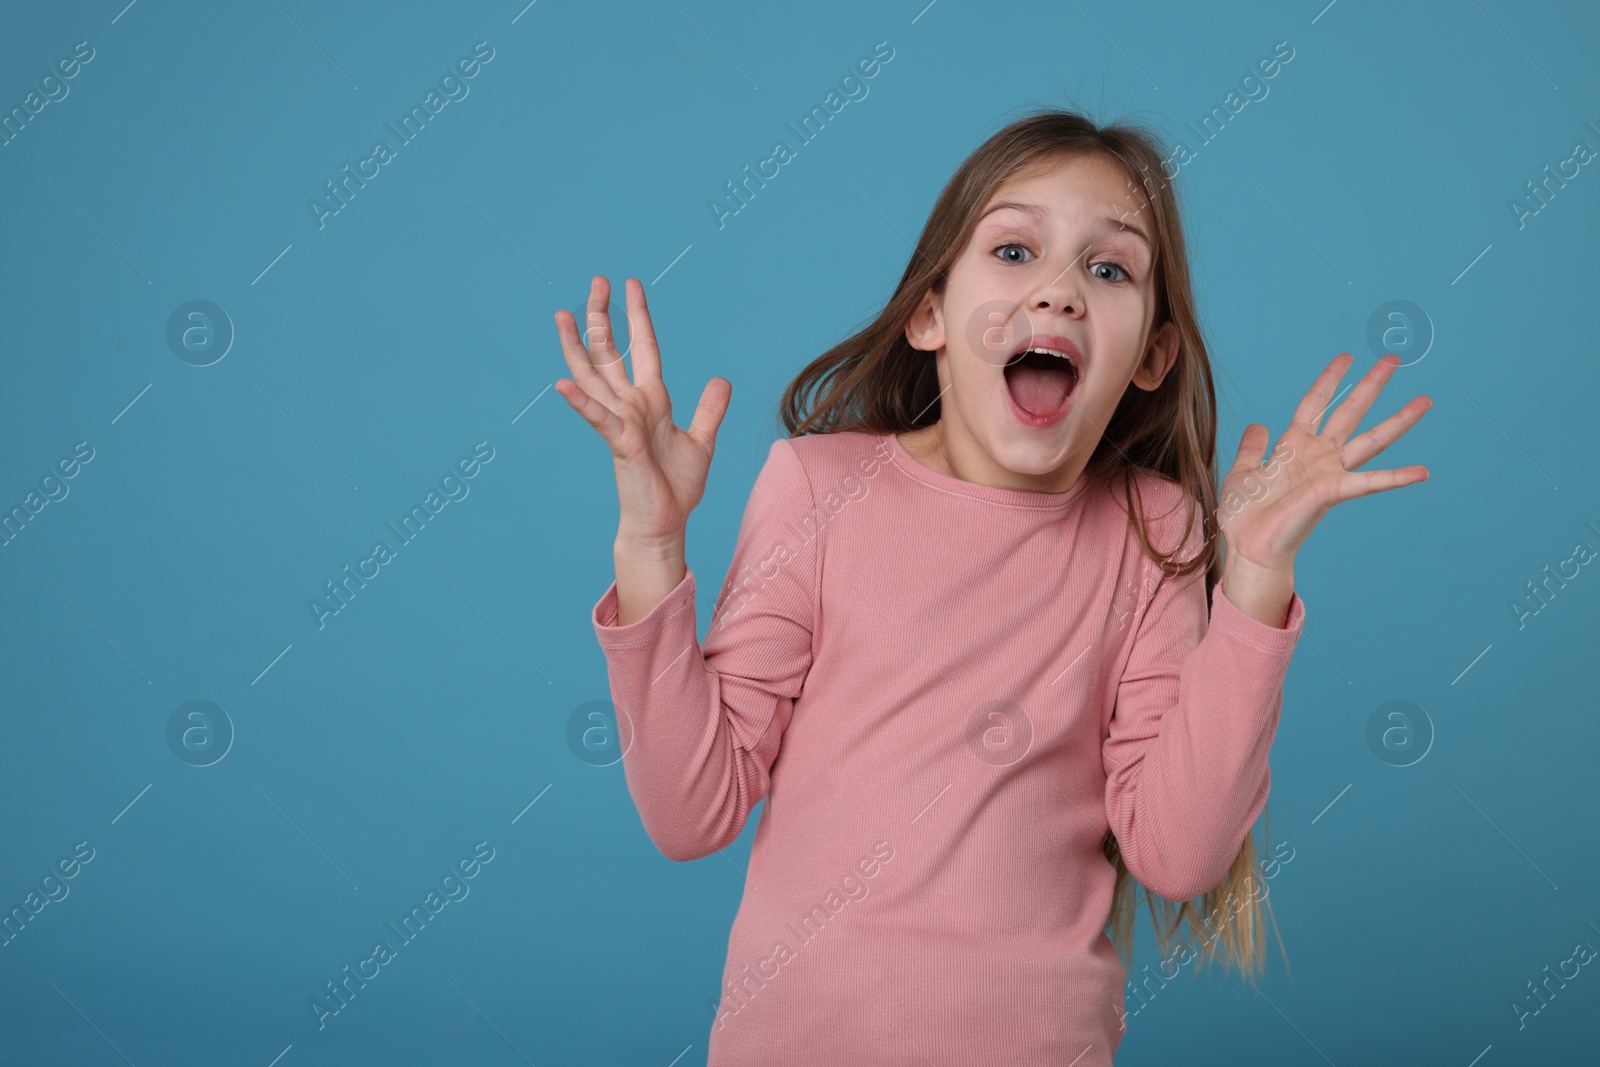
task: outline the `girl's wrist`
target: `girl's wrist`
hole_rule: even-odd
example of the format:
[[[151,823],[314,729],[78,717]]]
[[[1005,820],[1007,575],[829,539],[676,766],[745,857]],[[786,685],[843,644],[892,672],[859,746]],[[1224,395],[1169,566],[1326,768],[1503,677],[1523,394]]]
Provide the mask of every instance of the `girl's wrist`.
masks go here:
[[[638,560],[647,560],[657,562],[668,562],[683,559],[685,552],[686,532],[681,531],[666,535],[645,535],[635,534],[619,528],[613,547],[614,556]]]
[[[1294,592],[1294,577],[1292,571],[1286,572],[1276,568],[1261,568],[1237,558],[1229,558],[1225,563],[1218,590],[1236,607],[1263,624],[1282,629],[1286,624]]]
[[[688,571],[681,541],[675,549],[670,545],[631,546],[619,537],[614,550],[618,614],[615,625],[624,626],[641,619],[683,582]]]

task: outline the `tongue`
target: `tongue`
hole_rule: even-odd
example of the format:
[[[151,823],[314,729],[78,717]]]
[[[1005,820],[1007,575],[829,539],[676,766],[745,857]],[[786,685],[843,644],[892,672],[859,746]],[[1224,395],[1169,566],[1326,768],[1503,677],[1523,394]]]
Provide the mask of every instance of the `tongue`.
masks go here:
[[[1020,407],[1036,416],[1047,415],[1059,409],[1065,401],[1074,381],[1074,376],[1070,370],[1053,368],[1037,368],[1024,363],[1018,363],[1006,368],[1005,375],[1012,394]]]

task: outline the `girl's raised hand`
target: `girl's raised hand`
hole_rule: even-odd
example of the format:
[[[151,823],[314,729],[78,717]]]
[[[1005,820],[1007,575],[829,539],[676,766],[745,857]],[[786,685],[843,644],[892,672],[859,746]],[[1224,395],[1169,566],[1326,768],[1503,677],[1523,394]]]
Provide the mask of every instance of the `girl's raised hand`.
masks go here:
[[[1271,436],[1264,425],[1254,423],[1245,428],[1234,464],[1221,483],[1219,525],[1230,556],[1259,572],[1291,574],[1294,555],[1318,521],[1339,502],[1427,480],[1426,466],[1366,471],[1355,470],[1405,434],[1433,406],[1430,398],[1418,396],[1380,424],[1351,439],[1349,435],[1358,425],[1401,360],[1395,354],[1385,355],[1360,381],[1319,432],[1318,426],[1354,356],[1343,352],[1327,366],[1300,403],[1268,466],[1261,466]]]
[[[688,516],[703,495],[718,428],[728,406],[732,386],[726,378],[714,377],[706,385],[688,430],[679,430],[672,422],[673,409],[661,375],[659,353],[641,282],[631,277],[625,281],[628,322],[634,379],[631,383],[616,345],[608,312],[610,288],[605,276],[594,277],[586,311],[587,327],[580,338],[574,315],[564,309],[555,313],[558,334],[572,379],[559,379],[554,387],[605,440],[614,458],[620,507],[619,539],[643,545],[663,545],[683,541]]]

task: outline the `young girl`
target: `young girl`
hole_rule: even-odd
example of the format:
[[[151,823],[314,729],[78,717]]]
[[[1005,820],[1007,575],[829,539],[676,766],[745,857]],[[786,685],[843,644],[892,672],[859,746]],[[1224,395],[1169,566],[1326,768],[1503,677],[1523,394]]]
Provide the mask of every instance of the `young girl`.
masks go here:
[[[1315,379],[1265,466],[1268,428],[1249,424],[1217,498],[1213,379],[1195,311],[1178,208],[1154,137],[1129,123],[1101,128],[1073,112],[1044,111],[1002,128],[965,161],[941,193],[895,292],[875,321],[804,368],[781,400],[788,437],[774,441],[746,507],[731,565],[704,642],[697,639],[696,582],[684,559],[686,518],[701,498],[732,383],[712,378],[686,431],[676,429],[641,284],[626,282],[632,383],[609,328],[607,280],[593,279],[584,341],[570,312],[554,316],[571,376],[556,388],[611,447],[621,503],[613,582],[592,610],[623,737],[626,782],[649,836],[667,857],[686,862],[726,847],[764,796],[710,1040],[709,1064],[1108,1065],[1125,1029],[1134,878],[1162,903],[1167,944],[1174,901],[1211,954],[1259,970],[1261,885],[1249,831],[1266,805],[1283,679],[1305,619],[1292,574],[1296,551],[1333,504],[1426,479],[1425,467],[1356,472],[1417,422],[1432,402],[1420,396],[1368,432],[1351,436],[1400,360],[1385,355],[1321,425],[1352,358],[1342,353]]]

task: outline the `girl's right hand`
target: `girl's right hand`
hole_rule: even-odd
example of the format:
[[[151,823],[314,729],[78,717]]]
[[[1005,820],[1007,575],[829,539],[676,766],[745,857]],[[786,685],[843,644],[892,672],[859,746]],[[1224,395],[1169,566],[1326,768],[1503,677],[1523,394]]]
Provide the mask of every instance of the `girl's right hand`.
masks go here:
[[[717,431],[731,397],[731,381],[715,376],[706,385],[689,428],[681,431],[672,423],[673,408],[661,376],[659,353],[641,282],[631,277],[624,281],[634,379],[631,384],[614,339],[608,312],[610,288],[605,276],[594,277],[585,315],[589,323],[580,339],[574,315],[564,309],[555,312],[558,334],[572,379],[559,379],[554,387],[605,440],[614,457],[620,508],[618,540],[642,546],[666,546],[683,543],[689,514],[703,496]]]

